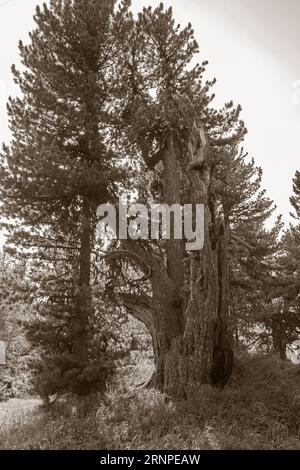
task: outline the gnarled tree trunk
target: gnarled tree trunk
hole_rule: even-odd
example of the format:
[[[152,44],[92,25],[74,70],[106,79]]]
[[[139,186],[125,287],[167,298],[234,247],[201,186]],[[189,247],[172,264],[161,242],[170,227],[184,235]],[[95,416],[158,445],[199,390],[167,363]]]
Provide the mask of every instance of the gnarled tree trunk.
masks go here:
[[[140,306],[140,313],[135,313],[148,327],[153,339],[155,358],[155,373],[153,383],[161,390],[169,395],[182,398],[196,394],[203,383],[222,387],[226,384],[231,374],[233,362],[233,352],[226,333],[228,306],[228,227],[221,218],[216,216],[216,203],[214,159],[210,152],[205,133],[195,125],[190,133],[188,150],[184,155],[180,155],[180,147],[172,132],[166,138],[163,150],[164,176],[164,202],[170,205],[184,201],[179,188],[186,187],[189,193],[183,197],[191,204],[204,204],[204,245],[201,250],[185,253],[184,241],[171,239],[166,244],[166,262],[145,252],[133,241],[126,246],[147,263],[151,270],[152,297],[147,300],[147,316],[144,307]],[[132,312],[130,305],[125,300],[124,305]]]

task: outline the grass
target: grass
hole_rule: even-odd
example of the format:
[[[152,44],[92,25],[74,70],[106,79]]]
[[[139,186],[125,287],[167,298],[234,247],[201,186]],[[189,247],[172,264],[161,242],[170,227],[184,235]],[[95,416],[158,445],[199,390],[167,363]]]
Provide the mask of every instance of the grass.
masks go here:
[[[200,391],[197,400],[181,402],[168,401],[165,396],[153,390],[143,390],[132,396],[120,383],[111,386],[103,397],[95,395],[84,399],[69,398],[64,402],[58,402],[49,410],[43,409],[38,401],[10,401],[0,405],[0,448],[7,449],[184,449],[300,449],[300,366],[281,362],[273,358],[258,356],[247,356],[242,358],[231,382],[221,393],[207,386]]]

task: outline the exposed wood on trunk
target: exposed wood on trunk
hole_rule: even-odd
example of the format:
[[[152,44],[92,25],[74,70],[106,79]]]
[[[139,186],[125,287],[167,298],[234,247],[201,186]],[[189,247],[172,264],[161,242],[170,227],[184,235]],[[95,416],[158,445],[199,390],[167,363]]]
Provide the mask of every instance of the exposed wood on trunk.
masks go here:
[[[118,295],[122,303],[130,314],[140,321],[145,325],[152,337],[153,343],[154,354],[157,353],[157,341],[156,337],[154,320],[153,311],[153,306],[151,297],[145,295],[141,295],[127,294],[123,293]]]

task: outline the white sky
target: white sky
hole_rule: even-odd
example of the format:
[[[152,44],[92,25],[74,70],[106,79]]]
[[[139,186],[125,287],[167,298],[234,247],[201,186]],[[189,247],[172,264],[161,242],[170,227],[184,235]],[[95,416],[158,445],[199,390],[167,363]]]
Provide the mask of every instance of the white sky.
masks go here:
[[[165,0],[165,6],[173,5],[175,20],[183,26],[190,21],[194,28],[196,38],[200,46],[200,60],[209,59],[207,78],[217,77],[215,105],[231,100],[243,106],[242,116],[249,130],[245,143],[245,148],[263,170],[264,174],[263,184],[268,194],[278,205],[278,213],[282,213],[285,221],[289,220],[289,197],[292,191],[292,179],[296,169],[300,170],[300,141],[298,137],[300,133],[300,59],[299,55],[300,35],[300,0]],[[9,95],[15,95],[17,91],[12,79],[10,69],[11,63],[18,63],[18,40],[22,39],[26,43],[28,39],[28,33],[33,27],[32,17],[37,0],[0,0],[0,141],[9,141],[9,135],[6,113],[6,102]],[[135,12],[148,5],[156,6],[160,2],[151,0],[132,0]]]

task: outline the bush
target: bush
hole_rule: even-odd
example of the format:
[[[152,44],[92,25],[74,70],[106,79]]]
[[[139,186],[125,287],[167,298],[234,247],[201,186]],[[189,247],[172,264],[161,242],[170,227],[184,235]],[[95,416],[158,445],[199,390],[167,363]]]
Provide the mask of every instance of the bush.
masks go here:
[[[47,401],[49,396],[62,393],[70,392],[78,395],[83,396],[96,391],[102,392],[105,388],[108,379],[113,375],[114,369],[114,364],[105,357],[104,358],[98,357],[97,361],[90,361],[86,364],[79,361],[75,356],[68,354],[63,354],[55,356],[45,356],[43,361],[39,360],[35,365],[36,373],[34,379],[34,383],[35,389],[39,395]]]
[[[54,295],[44,278],[40,288],[39,296],[42,300],[34,304],[32,313],[26,324],[27,338],[33,348],[39,352],[39,357],[32,362],[32,367],[34,387],[39,396],[47,401],[51,395],[71,392],[80,396],[94,392],[104,390],[107,382],[114,373],[118,360],[128,353],[129,338],[122,339],[124,319],[119,313],[115,312],[109,301],[103,302],[101,296],[102,290],[94,292],[92,296],[93,306],[89,315],[88,334],[88,361],[84,365],[73,353],[76,342],[80,341],[81,332],[78,328],[78,322],[76,308],[75,295],[71,288],[65,301],[62,300],[65,287],[64,283],[60,284],[61,293],[56,289]],[[69,299],[75,300],[71,303]]]

